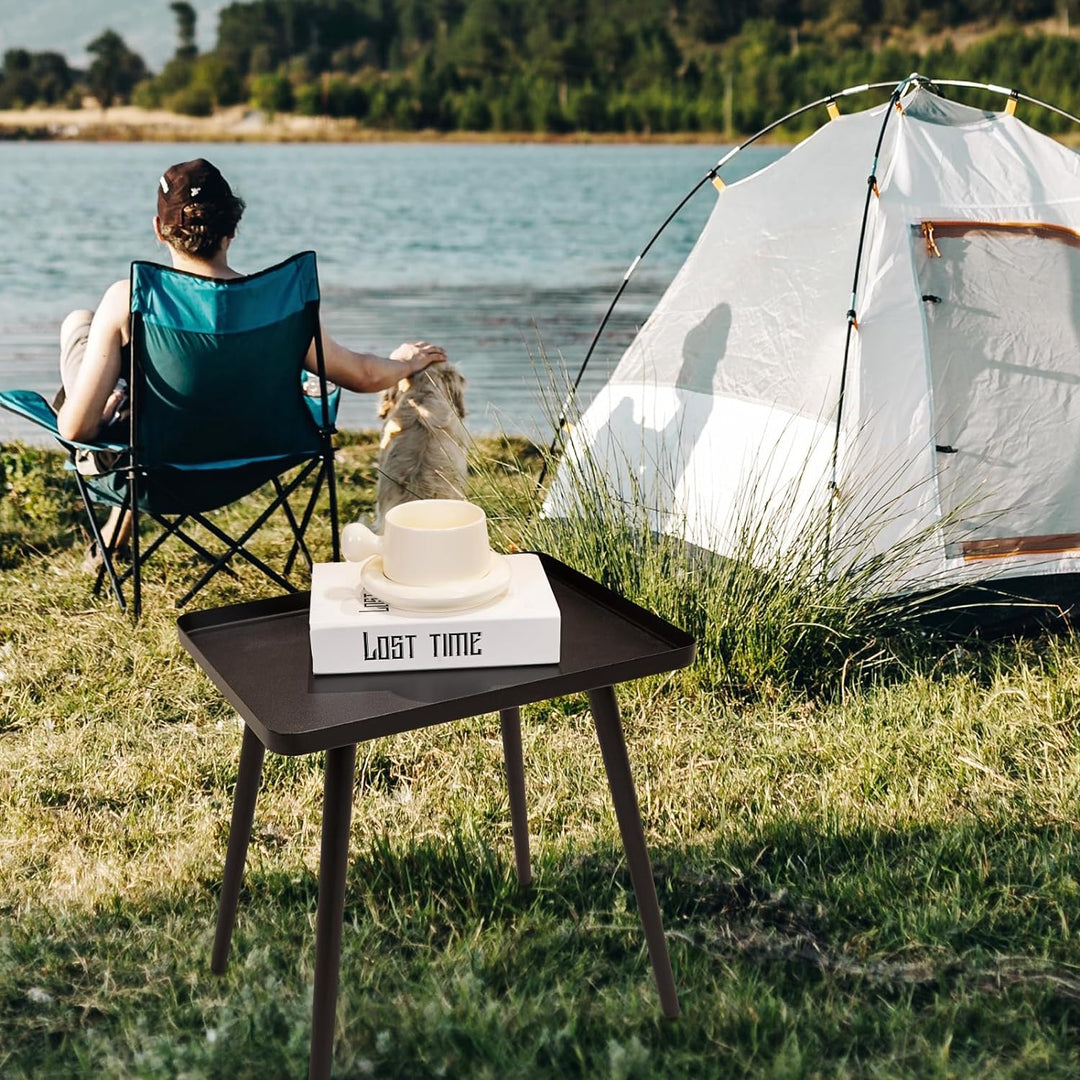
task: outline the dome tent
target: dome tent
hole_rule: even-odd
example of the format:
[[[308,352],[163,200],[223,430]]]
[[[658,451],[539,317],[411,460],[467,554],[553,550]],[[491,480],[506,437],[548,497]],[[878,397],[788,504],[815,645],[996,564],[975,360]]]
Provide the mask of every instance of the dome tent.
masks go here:
[[[574,425],[543,508],[546,515],[570,515],[578,498],[574,473],[587,458],[626,503],[646,512],[653,528],[723,554],[740,556],[738,521],[773,510],[784,515],[772,533],[788,544],[814,514],[827,519],[822,557],[833,571],[849,558],[888,560],[889,551],[906,552],[875,585],[881,592],[906,592],[957,584],[1080,572],[1080,156],[1014,116],[1016,91],[1003,112],[982,111],[944,98],[920,75],[900,82],[888,103],[831,119],[772,165],[719,191],[715,207],[687,260],[595,399]]]

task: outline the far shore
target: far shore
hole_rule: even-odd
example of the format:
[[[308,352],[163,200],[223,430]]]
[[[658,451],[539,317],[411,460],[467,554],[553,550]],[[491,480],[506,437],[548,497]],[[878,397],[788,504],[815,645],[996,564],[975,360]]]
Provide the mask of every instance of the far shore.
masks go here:
[[[418,142],[643,143],[674,144],[730,144],[738,138],[715,132],[695,132],[675,134],[573,133],[564,135],[530,132],[442,132],[433,130],[403,131],[366,127],[355,119],[268,113],[242,105],[220,110],[210,117],[189,117],[163,110],[148,110],[133,106],[118,106],[107,109],[93,107],[74,109],[34,107],[22,110],[0,110],[0,140],[142,141],[155,142],[307,142],[311,143]]]
[[[689,132],[674,134],[622,133],[594,133],[480,132],[400,131],[368,127],[353,119],[266,112],[241,105],[220,110],[210,117],[189,117],[163,110],[148,110],[133,106],[118,106],[107,109],[96,107],[73,109],[34,107],[22,110],[0,110],[0,140],[33,140],[185,142],[299,142],[322,143],[413,142],[495,143],[499,142],[570,143],[732,144],[744,137],[717,132]]]
[[[210,117],[191,117],[163,110],[150,110],[132,106],[117,106],[105,110],[93,105],[78,109],[35,107],[22,110],[0,110],[0,141],[175,142],[230,143],[364,143],[397,142],[494,143],[716,145],[734,145],[749,137],[744,133],[705,132],[651,133],[578,132],[563,134],[532,132],[455,131],[445,132],[430,129],[415,131],[389,130],[365,126],[355,119],[282,113],[272,114],[246,106],[235,106],[220,110]],[[777,131],[759,141],[763,145],[792,145],[804,135],[793,131],[786,137]],[[1055,136],[1063,144],[1080,149],[1080,132]]]

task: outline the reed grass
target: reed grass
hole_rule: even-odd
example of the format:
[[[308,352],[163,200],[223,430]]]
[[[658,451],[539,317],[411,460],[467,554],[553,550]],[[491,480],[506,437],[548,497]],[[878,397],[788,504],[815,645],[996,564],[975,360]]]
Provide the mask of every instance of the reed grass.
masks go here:
[[[587,704],[576,696],[525,708],[523,735],[535,885],[516,887],[497,718],[489,716],[361,745],[358,756],[335,1059],[336,1077],[1071,1077],[1080,1073],[1080,852],[1079,647],[1070,635],[960,645],[911,635],[902,649],[845,593],[782,586],[775,573],[697,558],[597,499],[573,527],[535,514],[542,451],[516,439],[477,442],[471,494],[489,510],[498,546],[543,547],[695,630],[701,657],[690,671],[622,686],[619,700],[684,1014],[674,1023],[661,1018]],[[207,967],[240,737],[238,718],[177,643],[172,602],[192,569],[182,552],[171,555],[147,578],[144,615],[137,627],[89,590],[75,505],[58,456],[11,445],[0,450],[6,496],[0,503],[0,1069],[2,1077],[295,1077],[307,1072],[322,761],[267,755],[229,972],[214,977]],[[338,462],[344,518],[370,512],[376,440],[368,435],[344,439]],[[272,591],[243,569],[239,583],[222,579],[202,601],[206,606]],[[261,542],[271,552],[284,538],[270,530]],[[315,556],[328,557],[324,529]]]
[[[810,462],[804,462],[787,483],[773,483],[769,461],[749,476],[729,518],[716,523],[705,547],[686,542],[688,511],[679,505],[671,478],[682,472],[678,461],[649,461],[648,453],[593,449],[576,442],[548,453],[542,471],[549,493],[557,472],[558,496],[538,511],[535,504],[547,494],[536,487],[535,454],[516,463],[500,462],[498,482],[483,493],[493,517],[506,528],[502,543],[547,551],[689,631],[698,642],[698,662],[687,676],[694,686],[741,700],[792,694],[842,694],[846,686],[900,674],[946,647],[922,617],[926,595],[895,594],[894,582],[905,581],[939,526],[931,524],[888,552],[875,552],[869,538],[897,511],[897,476],[879,478],[877,490],[853,490],[842,502],[806,504],[805,490]],[[554,426],[572,430],[581,424],[571,406],[551,407],[550,402],[574,400],[548,383],[540,391]],[[948,603],[948,589],[928,590],[943,605]],[[653,475],[642,477],[642,460]]]

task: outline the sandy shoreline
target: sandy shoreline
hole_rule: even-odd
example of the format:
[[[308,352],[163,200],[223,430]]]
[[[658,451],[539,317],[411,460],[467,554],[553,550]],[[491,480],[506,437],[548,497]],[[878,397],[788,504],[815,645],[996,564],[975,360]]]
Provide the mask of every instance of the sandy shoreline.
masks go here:
[[[478,142],[719,144],[732,141],[719,133],[687,133],[676,135],[628,135],[603,133],[559,135],[537,133],[404,131],[387,131],[363,127],[356,120],[286,114],[269,115],[249,107],[237,106],[222,110],[210,117],[188,117],[162,110],[146,110],[132,106],[119,106],[108,109],[88,108],[74,110],[36,107],[23,110],[0,110],[0,140],[138,141],[161,142],[409,142],[421,141]]]
[[[0,140],[59,140],[109,142],[158,142],[357,143],[402,142],[587,144],[733,145],[747,136],[708,132],[665,134],[579,133],[560,135],[546,133],[395,131],[369,128],[352,119],[281,114],[273,115],[245,106],[232,106],[206,118],[184,116],[163,110],[147,110],[132,106],[118,106],[105,110],[95,107],[68,109],[35,107],[22,110],[0,110]],[[772,133],[759,144],[790,145],[804,136],[794,133],[788,138]],[[1065,145],[1080,149],[1080,132],[1054,136]]]

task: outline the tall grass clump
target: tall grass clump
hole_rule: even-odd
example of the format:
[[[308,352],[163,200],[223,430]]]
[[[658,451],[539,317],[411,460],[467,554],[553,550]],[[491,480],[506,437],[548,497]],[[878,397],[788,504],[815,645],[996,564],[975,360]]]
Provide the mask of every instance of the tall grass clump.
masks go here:
[[[831,695],[877,674],[899,670],[938,649],[912,603],[902,597],[883,600],[890,583],[903,579],[927,537],[922,534],[884,555],[871,551],[870,538],[891,510],[878,493],[862,492],[862,502],[879,505],[856,530],[838,536],[836,522],[861,516],[820,502],[807,509],[803,496],[810,466],[807,462],[792,482],[770,487],[767,465],[745,487],[732,515],[706,546],[685,542],[686,513],[675,508],[671,478],[679,474],[677,460],[649,460],[650,479],[642,478],[630,453],[569,442],[564,453],[542,453],[546,491],[537,487],[535,466],[519,462],[519,493],[489,483],[479,499],[489,503],[507,545],[546,551],[693,634],[698,644],[697,661],[689,677],[704,690],[719,690],[739,700],[793,692]],[[544,503],[558,472],[556,507]],[[501,474],[514,467],[505,458],[495,465]]]

